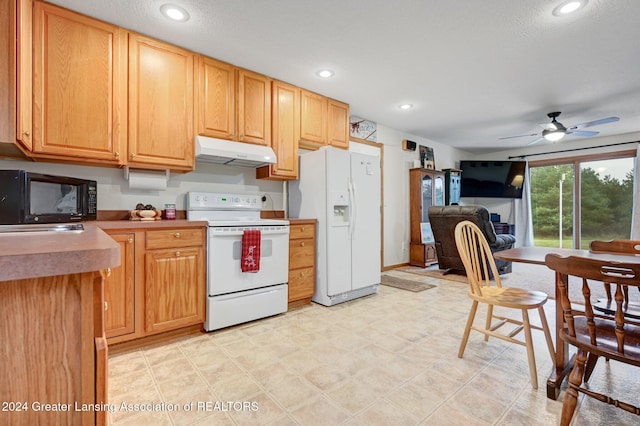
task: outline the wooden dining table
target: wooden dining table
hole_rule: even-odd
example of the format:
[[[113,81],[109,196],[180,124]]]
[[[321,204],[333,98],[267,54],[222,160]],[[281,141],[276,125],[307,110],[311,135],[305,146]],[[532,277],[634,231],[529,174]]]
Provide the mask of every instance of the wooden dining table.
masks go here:
[[[494,258],[508,261],[539,265],[545,265],[545,258],[547,254],[554,253],[564,256],[577,256],[608,261],[628,262],[640,264],[640,256],[629,254],[594,252],[587,250],[544,247],[519,247],[494,253]],[[560,275],[556,272],[555,281],[555,339],[556,344],[555,351],[555,364],[547,380],[547,397],[554,400],[558,399],[561,384],[570,371],[573,365],[573,360],[568,357],[568,345],[560,337],[560,332],[563,327],[564,322],[559,290]]]

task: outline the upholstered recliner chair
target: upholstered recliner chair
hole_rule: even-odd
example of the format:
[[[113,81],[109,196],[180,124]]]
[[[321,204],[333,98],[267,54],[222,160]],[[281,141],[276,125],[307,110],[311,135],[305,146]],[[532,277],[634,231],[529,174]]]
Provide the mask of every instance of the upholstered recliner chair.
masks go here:
[[[457,249],[454,234],[456,224],[467,219],[477,225],[483,233],[493,253],[515,247],[515,236],[507,234],[496,234],[493,225],[490,220],[489,213],[485,207],[476,205],[451,205],[449,206],[433,206],[429,208],[428,214],[434,238],[439,268],[451,272],[455,271],[464,273],[465,269]],[[494,259],[500,274],[510,273],[512,269],[511,262]]]

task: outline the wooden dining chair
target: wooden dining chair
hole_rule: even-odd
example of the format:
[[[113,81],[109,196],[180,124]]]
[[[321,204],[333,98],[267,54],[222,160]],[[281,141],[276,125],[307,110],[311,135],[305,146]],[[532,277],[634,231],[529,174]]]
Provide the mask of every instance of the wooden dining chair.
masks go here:
[[[640,255],[640,241],[636,240],[617,240],[603,241],[595,240],[590,243],[590,251],[594,252],[615,253],[633,255]],[[609,307],[613,302],[610,285],[605,282],[604,286],[607,297]],[[624,286],[623,289],[624,301],[627,306],[629,303],[629,294],[628,287]]]
[[[485,342],[491,336],[526,347],[532,386],[537,389],[537,375],[531,329],[543,330],[551,358],[555,364],[555,353],[553,343],[543,307],[548,298],[547,294],[542,292],[522,289],[503,287],[489,246],[480,229],[470,221],[464,221],[457,224],[455,230],[455,237],[456,245],[465,268],[469,287],[469,296],[473,301],[457,356],[462,359],[471,329],[485,334]],[[479,303],[487,304],[487,311],[484,329],[473,325]],[[520,320],[494,314],[494,306],[520,310],[522,319]],[[529,318],[529,310],[537,309],[541,323],[541,327],[531,324]],[[509,332],[504,333],[496,331],[505,324],[510,324],[514,326]],[[524,341],[515,338],[522,330],[524,334]]]
[[[640,286],[640,264],[599,260],[581,257],[563,257],[557,254],[548,254],[545,259],[546,265],[559,275],[560,300],[555,303],[561,303],[565,322],[560,332],[561,339],[578,349],[572,370],[569,376],[569,385],[564,398],[560,425],[569,425],[575,411],[579,392],[603,402],[613,405],[640,416],[640,408],[629,403],[617,400],[608,395],[584,386],[588,358],[592,355],[605,357],[609,359],[640,367],[640,320],[625,316],[623,312],[624,298],[622,287],[627,286],[632,288]],[[615,312],[613,316],[594,310],[591,299],[591,286],[596,285],[600,286],[602,282],[614,287]],[[568,286],[580,286],[580,291],[571,293]],[[620,393],[631,394],[629,389],[620,389]]]

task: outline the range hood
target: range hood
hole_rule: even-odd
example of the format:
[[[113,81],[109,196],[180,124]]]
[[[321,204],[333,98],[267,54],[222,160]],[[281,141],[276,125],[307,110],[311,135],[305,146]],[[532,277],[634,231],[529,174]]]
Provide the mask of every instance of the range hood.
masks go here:
[[[245,167],[256,168],[276,163],[276,156],[273,150],[269,147],[214,138],[201,136],[196,136],[196,161],[218,164]]]

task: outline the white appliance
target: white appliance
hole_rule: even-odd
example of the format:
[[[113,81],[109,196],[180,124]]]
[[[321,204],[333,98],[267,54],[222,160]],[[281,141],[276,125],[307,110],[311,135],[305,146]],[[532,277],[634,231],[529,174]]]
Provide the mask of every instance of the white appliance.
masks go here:
[[[329,147],[300,155],[300,179],[289,183],[289,212],[291,217],[318,218],[317,245],[317,267],[316,288],[312,300],[326,306],[333,305],[377,292],[381,274],[380,173],[380,158]]]
[[[197,161],[235,166],[255,168],[271,164],[275,164],[277,160],[275,153],[271,147],[201,136],[196,136],[195,152]]]
[[[254,195],[220,193],[188,192],[186,203],[188,220],[206,220],[209,224],[207,235],[207,293],[205,330],[210,331],[286,312],[288,299],[289,222],[285,220],[260,219],[260,196]],[[260,249],[260,263],[258,272],[241,272],[242,238],[245,230],[261,230]]]

